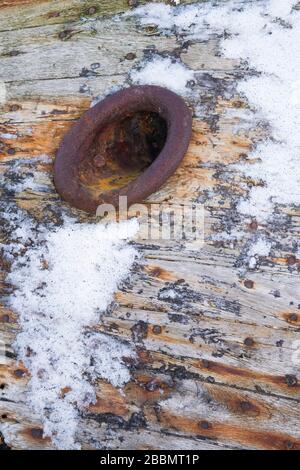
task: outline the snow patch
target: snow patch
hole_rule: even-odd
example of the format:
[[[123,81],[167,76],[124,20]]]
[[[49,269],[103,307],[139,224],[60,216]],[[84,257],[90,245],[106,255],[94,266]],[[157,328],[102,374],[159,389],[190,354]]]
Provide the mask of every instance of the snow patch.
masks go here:
[[[125,15],[138,18],[141,25],[156,24],[164,35],[180,34],[181,38],[201,41],[219,35],[221,53],[228,58],[239,60],[242,65],[257,73],[238,83],[237,91],[247,99],[252,109],[248,114],[249,118],[254,110],[252,121],[254,127],[260,119],[269,123],[270,135],[266,141],[258,144],[249,156],[249,162],[234,166],[237,170],[249,177],[255,182],[245,199],[241,199],[236,209],[242,214],[263,223],[272,221],[276,205],[300,205],[300,167],[299,163],[300,145],[300,60],[299,50],[300,24],[300,10],[293,8],[298,2],[294,0],[264,0],[248,3],[233,0],[225,3],[215,4],[211,1],[199,4],[172,6],[161,3],[151,3],[137,8]],[[187,78],[174,68],[171,72],[170,81],[164,78],[164,72],[168,72],[168,64],[163,65],[165,59],[161,59],[156,68],[151,68],[151,62],[145,65],[142,71],[142,82],[162,79],[163,86],[173,86],[174,91],[184,94]],[[177,78],[178,74],[180,86],[175,90]]]
[[[7,139],[16,139],[19,137],[15,134],[7,133],[0,133],[0,138]]]
[[[181,294],[176,291],[176,290],[169,288],[170,289],[165,289],[160,292],[159,294],[159,298],[160,300],[171,301],[181,300]]]

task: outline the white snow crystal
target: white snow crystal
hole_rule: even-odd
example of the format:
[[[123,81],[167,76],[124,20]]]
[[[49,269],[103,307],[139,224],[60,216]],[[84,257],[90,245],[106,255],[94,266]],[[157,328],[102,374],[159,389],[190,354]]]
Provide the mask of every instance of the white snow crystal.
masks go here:
[[[22,331],[18,336],[16,343],[19,356],[31,374],[28,390],[28,400],[34,411],[43,418],[45,436],[51,436],[58,448],[77,448],[74,437],[79,411],[94,401],[95,395],[93,387],[84,376],[89,369],[92,356],[97,361],[93,371],[110,380],[115,385],[120,385],[129,378],[120,362],[120,357],[115,352],[117,341],[111,341],[103,336],[94,337],[92,347],[90,340],[86,343],[84,329],[97,323],[101,315],[113,299],[113,295],[120,281],[127,275],[136,255],[134,248],[124,245],[124,230],[128,231],[132,237],[137,229],[135,220],[123,225],[113,224],[105,228],[102,224],[79,224],[69,221],[58,229],[39,236],[41,242],[28,249],[22,260],[15,261],[7,280],[17,288],[10,301],[11,308],[19,314],[19,321]]]

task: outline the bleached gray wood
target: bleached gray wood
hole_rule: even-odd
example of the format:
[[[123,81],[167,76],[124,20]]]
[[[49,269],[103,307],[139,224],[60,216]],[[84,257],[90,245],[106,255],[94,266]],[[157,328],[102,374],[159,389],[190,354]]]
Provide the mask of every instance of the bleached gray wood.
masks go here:
[[[266,133],[263,128],[248,130],[246,124],[236,135],[236,127],[246,120],[246,104],[234,92],[238,64],[218,55],[218,39],[213,37],[206,42],[184,45],[180,38],[165,36],[142,29],[134,19],[114,21],[112,15],[129,9],[126,0],[96,2],[100,9],[96,13],[85,14],[95,2],[72,0],[57,1],[7,0],[0,7],[0,79],[5,81],[8,94],[0,113],[0,178],[12,159],[37,157],[47,153],[52,159],[63,136],[72,124],[90,105],[94,97],[103,96],[115,86],[129,86],[128,73],[150,47],[169,54],[177,54],[186,65],[198,71],[196,91],[208,103],[203,118],[194,119],[192,140],[186,157],[175,175],[155,194],[148,198],[148,203],[204,201],[206,209],[206,241],[203,248],[193,251],[183,243],[172,241],[135,241],[144,257],[134,269],[130,282],[116,294],[116,309],[104,316],[97,329],[131,342],[138,349],[139,361],[130,381],[121,391],[102,381],[97,388],[98,402],[83,415],[77,434],[83,448],[160,449],[212,449],[235,448],[280,449],[300,448],[299,425],[299,366],[292,361],[295,341],[300,339],[299,260],[289,265],[291,240],[299,241],[300,223],[300,208],[281,207],[282,225],[259,227],[253,233],[242,218],[234,223],[250,237],[264,228],[275,234],[279,244],[269,257],[261,259],[257,270],[240,273],[236,264],[244,245],[238,241],[233,245],[213,241],[211,237],[221,232],[234,217],[234,202],[245,193],[242,174],[227,169],[228,164],[241,160],[254,142]],[[16,315],[5,307],[4,301],[0,308],[0,339],[6,343],[9,357],[6,365],[0,365],[0,420],[7,444],[14,449],[49,449],[53,444],[40,436],[41,424],[37,416],[32,416],[25,403],[27,373],[16,360],[12,346],[18,327]],[[42,222],[48,207],[59,213],[62,205],[53,187],[51,165],[37,163],[36,168],[45,187],[43,192],[26,190],[14,201]],[[170,287],[181,295],[183,303],[161,297],[161,292]],[[6,291],[5,266],[0,278],[2,293]],[[93,63],[100,63],[94,74],[87,72]],[[127,52],[135,52],[136,59],[125,59]],[[62,41],[60,35],[63,30],[70,31]],[[247,287],[247,280],[253,281],[253,288]],[[83,221],[86,216],[76,213]]]

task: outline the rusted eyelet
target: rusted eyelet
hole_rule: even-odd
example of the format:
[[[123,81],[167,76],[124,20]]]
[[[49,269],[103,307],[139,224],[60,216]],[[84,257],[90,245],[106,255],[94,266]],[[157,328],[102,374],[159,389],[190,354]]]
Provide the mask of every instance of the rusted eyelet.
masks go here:
[[[65,136],[57,153],[54,168],[54,183],[59,194],[74,207],[94,214],[101,203],[112,203],[117,209],[120,196],[127,196],[127,205],[142,201],[159,188],[174,172],[185,155],[190,140],[192,124],[192,115],[182,98],[170,91],[160,87],[147,85],[132,87],[109,96],[86,112]]]

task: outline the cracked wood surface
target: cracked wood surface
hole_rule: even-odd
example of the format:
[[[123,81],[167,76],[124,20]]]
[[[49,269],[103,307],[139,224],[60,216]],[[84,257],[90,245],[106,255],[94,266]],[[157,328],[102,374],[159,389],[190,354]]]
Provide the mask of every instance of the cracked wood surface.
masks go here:
[[[294,344],[300,337],[299,260],[292,258],[291,240],[299,240],[300,212],[297,208],[281,207],[279,215],[287,216],[282,223],[272,226],[250,226],[234,211],[238,198],[246,194],[245,184],[255,184],[227,164],[245,161],[252,144],[264,137],[266,129],[245,126],[247,104],[233,92],[237,79],[249,73],[237,63],[219,56],[218,39],[212,35],[205,43],[187,42],[174,35],[167,37],[140,27],[135,19],[115,21],[112,15],[129,9],[125,0],[99,2],[72,0],[56,1],[6,0],[0,4],[0,79],[6,83],[7,97],[0,114],[0,132],[1,178],[6,178],[12,161],[48,155],[53,158],[63,136],[77,118],[89,107],[93,97],[104,96],[116,85],[130,84],[127,73],[152,50],[177,57],[198,73],[190,105],[194,107],[196,95],[203,109],[203,118],[194,118],[192,140],[187,154],[178,170],[158,192],[149,197],[148,203],[200,201],[205,204],[206,242],[201,250],[192,250],[182,242],[169,241],[135,242],[144,256],[134,268],[131,279],[116,295],[116,305],[103,318],[97,329],[130,342],[135,346],[139,358],[137,366],[132,366],[130,382],[120,390],[101,380],[97,386],[97,402],[82,415],[78,431],[79,440],[83,448],[140,449],[300,449],[299,366],[293,362]],[[1,261],[1,288],[3,299],[0,309],[0,340],[6,344],[6,365],[0,363],[0,420],[7,444],[14,449],[52,449],[51,440],[42,438],[42,425],[24,403],[28,374],[16,359],[12,345],[19,328],[16,314],[5,306],[5,296],[10,288],[5,281],[5,262]],[[53,188],[51,164],[37,161],[33,168],[48,190],[40,191],[26,190],[14,197],[2,190],[1,197],[13,202],[39,219],[58,217],[64,206]],[[243,262],[244,241],[213,241],[211,237],[234,226],[243,229],[249,239],[264,229],[275,235],[278,242],[271,256],[260,259],[258,269],[239,274],[238,268]],[[132,60],[125,58],[130,51],[135,54]],[[87,216],[74,211],[83,221]],[[5,445],[0,434],[0,450]],[[8,238],[3,232],[2,241]]]

